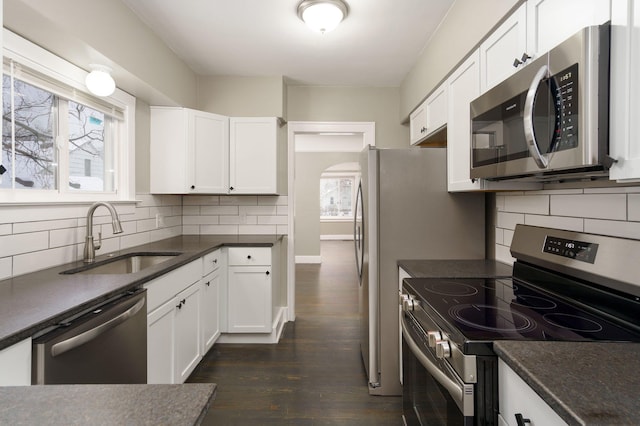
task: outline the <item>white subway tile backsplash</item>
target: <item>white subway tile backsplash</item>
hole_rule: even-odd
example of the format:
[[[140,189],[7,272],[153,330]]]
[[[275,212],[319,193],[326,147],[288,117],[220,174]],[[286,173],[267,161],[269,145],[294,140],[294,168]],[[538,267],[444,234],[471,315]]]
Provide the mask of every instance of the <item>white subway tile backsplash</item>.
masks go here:
[[[238,230],[240,234],[249,234],[260,235],[277,234],[277,227],[274,225],[239,225]]]
[[[15,223],[13,227],[13,233],[15,234],[48,230],[68,228],[73,228],[78,226],[78,218],[72,219],[67,219],[44,221],[31,222]]]
[[[13,275],[20,275],[67,263],[72,262],[78,259],[76,252],[75,246],[66,246],[15,256],[13,258]]]
[[[505,229],[504,232],[503,241],[503,245],[510,247],[513,239],[514,231]]]
[[[254,225],[258,223],[256,216],[219,216],[219,224],[224,225],[234,225],[247,224]]]
[[[258,205],[274,205],[287,206],[288,204],[288,197],[286,196],[259,196],[257,202],[258,200]]]
[[[285,225],[288,223],[287,216],[258,216],[257,219],[257,223],[261,225]]]
[[[245,195],[241,196],[220,196],[220,205],[256,205],[259,203],[257,202],[258,196],[253,196]]]
[[[152,219],[148,219],[142,220],[136,222],[137,226],[137,232],[143,232],[150,231],[156,229],[156,220],[157,219],[153,218]]]
[[[498,244],[504,244],[504,229],[496,227],[495,230],[495,243]]]
[[[519,196],[505,197],[504,211],[521,213],[540,214],[549,214],[549,195],[526,195],[524,196]]]
[[[193,206],[191,205],[186,205],[182,207],[182,215],[188,216],[187,215],[195,216],[200,215],[200,206],[198,205]]]
[[[219,216],[184,216],[183,219],[183,225],[191,225],[212,224],[219,224]]]
[[[151,242],[150,237],[150,232],[141,232],[120,237],[120,250],[125,249],[143,244]]]
[[[187,195],[183,197],[183,203],[182,201],[183,206],[186,205],[220,205],[220,196],[203,196]]]
[[[584,231],[584,219],[580,218],[556,216],[530,215],[528,213],[525,217],[525,224],[529,225],[560,229],[582,232]]]
[[[222,235],[235,235],[239,234],[239,230],[238,225],[200,225],[200,234],[205,235],[213,235],[217,234]]]
[[[277,234],[280,235],[288,235],[288,225],[278,225],[276,226]]]
[[[5,278],[9,278],[13,275],[12,272],[12,262],[13,258],[11,257],[6,257],[4,258],[0,258],[0,280],[7,279]]]
[[[617,221],[598,220],[592,219],[585,219],[585,232],[608,235],[627,238],[640,239],[640,223],[635,222]]]
[[[200,233],[200,227],[197,225],[183,225],[182,230],[182,234],[187,235],[199,235]]]
[[[8,235],[12,233],[12,224],[0,224],[0,235]]]
[[[83,226],[83,228],[74,228],[55,230],[50,231],[49,236],[49,247],[52,248],[72,245],[82,243],[85,241],[86,235],[86,230]],[[97,230],[94,234],[95,241],[99,240],[98,239]]]
[[[288,215],[289,207],[287,206],[277,206],[276,214],[278,215],[282,215],[286,216]]]
[[[524,214],[520,213],[498,212],[497,215],[497,220],[496,225],[500,228],[509,229],[514,230],[517,223],[524,223]]]
[[[633,221],[640,221],[640,195],[636,194],[629,194],[628,197],[628,220]]]
[[[204,206],[204,205],[200,207],[200,215],[239,215],[239,206]]]
[[[511,255],[509,247],[504,245],[496,244],[495,246],[495,250],[496,260],[503,263],[510,265],[513,265],[514,260],[515,260]]]
[[[262,216],[271,215],[277,215],[277,208],[274,204],[274,206],[240,206],[239,211],[239,215],[251,215],[255,216],[264,215]]]
[[[495,198],[496,198],[496,211],[504,211],[505,209],[505,199],[506,197],[507,196],[498,194]]]
[[[14,256],[14,255],[48,249],[49,240],[49,233],[45,231],[40,232],[19,234],[0,236],[0,257]]]
[[[627,211],[626,202],[627,198],[625,194],[584,194],[580,195],[551,195],[550,202],[550,214],[560,216],[567,216],[617,220],[625,220]]]

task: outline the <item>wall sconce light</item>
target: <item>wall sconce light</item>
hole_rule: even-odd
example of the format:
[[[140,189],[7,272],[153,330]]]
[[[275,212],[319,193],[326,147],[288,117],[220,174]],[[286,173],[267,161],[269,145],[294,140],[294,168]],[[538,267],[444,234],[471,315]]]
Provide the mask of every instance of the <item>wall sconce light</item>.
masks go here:
[[[323,34],[336,28],[341,21],[346,18],[348,11],[347,4],[341,0],[304,0],[299,5],[297,11],[298,17],[309,26],[312,30],[317,31]]]
[[[85,83],[88,90],[94,95],[104,97],[111,95],[115,90],[115,82],[111,75],[111,69],[105,66],[93,64],[90,65],[91,71],[85,78]]]

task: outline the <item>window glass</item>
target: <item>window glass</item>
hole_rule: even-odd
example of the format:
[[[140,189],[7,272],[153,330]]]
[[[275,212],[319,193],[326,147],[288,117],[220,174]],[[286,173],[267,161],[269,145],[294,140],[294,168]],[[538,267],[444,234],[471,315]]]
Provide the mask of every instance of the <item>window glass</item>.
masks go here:
[[[69,190],[110,191],[113,187],[113,144],[109,134],[110,118],[103,113],[84,105],[69,100],[68,109],[69,144],[68,148],[69,162]]]
[[[353,209],[354,189],[355,177],[333,177],[329,178],[325,177],[320,179],[320,216],[326,218],[337,218],[348,219],[353,218]]]
[[[14,80],[13,101],[13,113],[12,103],[11,80],[9,76],[3,75],[3,115],[2,138],[2,167],[7,170],[1,175],[0,188],[11,188],[15,179],[15,189],[58,189],[57,152],[54,142],[55,138],[55,113],[56,98],[52,93],[16,79]]]

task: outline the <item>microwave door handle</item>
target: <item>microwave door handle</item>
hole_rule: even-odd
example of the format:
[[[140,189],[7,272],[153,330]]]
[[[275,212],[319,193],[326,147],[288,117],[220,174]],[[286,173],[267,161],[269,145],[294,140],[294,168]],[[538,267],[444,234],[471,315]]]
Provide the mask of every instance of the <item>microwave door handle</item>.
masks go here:
[[[538,71],[534,77],[528,90],[525,102],[523,122],[524,126],[524,135],[529,150],[534,160],[540,169],[544,169],[548,167],[548,160],[540,151],[534,132],[534,125],[533,121],[534,117],[534,105],[536,93],[542,80],[549,75],[549,70],[547,65],[543,65]]]
[[[402,315],[401,324],[403,336],[412,353],[436,381],[446,389],[462,412],[464,416],[473,416],[474,412],[473,389],[472,385],[459,384],[448,376],[426,356],[422,352],[410,334],[404,315]]]

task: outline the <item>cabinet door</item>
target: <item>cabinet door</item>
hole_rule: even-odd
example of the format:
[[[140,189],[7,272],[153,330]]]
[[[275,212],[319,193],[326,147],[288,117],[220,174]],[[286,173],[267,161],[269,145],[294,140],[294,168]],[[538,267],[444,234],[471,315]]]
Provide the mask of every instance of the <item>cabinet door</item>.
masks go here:
[[[271,279],[271,266],[230,266],[228,280],[228,333],[249,333],[272,332],[272,302]]]
[[[620,181],[636,182],[640,180],[640,122],[640,81],[637,77],[640,71],[640,6],[636,0],[615,0],[612,7],[611,51],[610,108],[610,149],[611,157],[618,161],[610,168],[610,178]]]
[[[410,115],[410,144],[414,145],[422,141],[427,135],[427,119],[426,100],[416,108]]]
[[[548,51],[586,26],[602,24],[610,19],[610,0],[527,0],[527,46],[530,55],[534,57]]]
[[[199,193],[207,193],[211,194],[228,192],[228,178],[229,174],[228,163],[228,150],[229,130],[228,117],[194,110],[189,110],[188,159],[193,163],[189,170],[190,181],[188,192]]]
[[[151,106],[150,111],[150,193],[164,193],[183,194],[187,192],[192,180],[190,176],[191,163],[189,162],[187,145],[188,141],[187,130],[188,114],[184,108],[161,107]]]
[[[508,425],[517,426],[515,414],[520,414],[525,418],[530,420],[530,425],[563,426],[567,424],[560,417],[538,394],[503,361],[499,358],[498,367],[498,382],[500,414],[504,420]]]
[[[434,91],[426,100],[427,136],[428,137],[447,124],[448,113],[447,109],[448,99],[447,100],[448,87],[446,81]]]
[[[220,295],[221,279],[220,268],[216,270],[203,278],[202,283],[202,304],[201,309],[202,315],[201,319],[203,336],[202,342],[203,347],[201,351],[203,355],[212,347],[220,335],[220,310],[219,306],[220,300]]]
[[[229,194],[277,194],[278,153],[278,122],[276,117],[256,118],[249,118],[231,117],[230,122],[230,139],[229,150],[230,183]]]
[[[480,85],[479,54],[477,49],[468,59],[455,70],[448,80],[448,92],[449,98],[448,107],[447,144],[447,169],[448,191],[467,191],[481,189],[479,181],[473,182],[470,178],[470,142],[470,102],[480,94]]]
[[[523,56],[526,63],[527,43],[527,39],[526,4],[523,4],[480,45],[481,82],[480,86],[482,93],[499,83],[519,69],[522,65],[515,61],[523,62]]]
[[[175,306],[175,346],[176,356],[175,383],[183,383],[196,366],[201,358],[201,331],[200,327],[201,317],[201,290],[200,283],[196,283],[177,295],[174,300]]]
[[[174,364],[174,351],[175,343],[174,326],[175,304],[173,298],[148,314],[147,319],[147,380],[149,384],[171,384],[175,383]]]
[[[9,347],[0,350],[0,386],[27,386],[31,385],[32,356],[31,357],[32,347],[31,337],[26,339]]]

